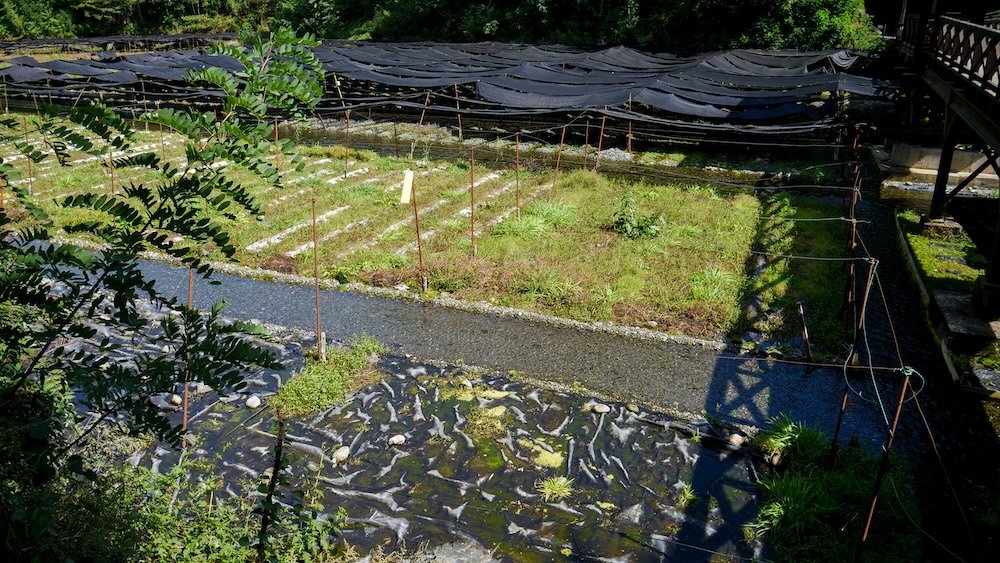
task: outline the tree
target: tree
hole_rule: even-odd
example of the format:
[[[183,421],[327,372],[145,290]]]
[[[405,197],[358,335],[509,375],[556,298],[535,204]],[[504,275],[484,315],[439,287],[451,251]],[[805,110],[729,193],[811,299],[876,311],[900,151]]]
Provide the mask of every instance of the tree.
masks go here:
[[[268,111],[300,116],[317,102],[321,93],[322,68],[310,48],[317,43],[284,30],[254,40],[247,46],[222,46],[216,51],[242,61],[244,70],[233,73],[212,67],[190,73],[190,81],[221,92],[223,102],[216,111],[158,110],[143,115],[141,119],[170,128],[186,140],[186,162],[178,168],[155,153],[131,150],[132,124],[99,103],[69,111],[70,127],[50,110],[35,119],[2,118],[0,135],[36,164],[51,156],[66,164],[72,147],[98,156],[112,150],[115,169],[142,168],[157,172],[158,181],[129,185],[116,194],[89,193],[66,198],[60,205],[91,210],[104,219],[67,225],[67,231],[88,234],[105,244],[101,251],[90,251],[71,244],[54,245],[48,242],[52,223],[23,187],[14,187],[0,216],[0,387],[0,408],[6,414],[0,437],[0,551],[13,554],[16,560],[46,560],[71,556],[52,523],[59,496],[59,481],[72,475],[95,476],[74,449],[108,420],[123,423],[132,433],[145,433],[178,444],[181,430],[149,403],[151,397],[197,380],[223,392],[241,388],[243,370],[256,366],[277,367],[273,355],[246,337],[264,335],[260,326],[222,320],[222,303],[207,313],[182,306],[160,294],[139,268],[139,252],[151,248],[169,254],[209,279],[212,269],[199,258],[198,247],[211,242],[229,257],[234,253],[224,226],[240,210],[257,217],[261,211],[251,195],[224,174],[225,166],[238,166],[279,184],[278,172],[266,159],[276,148],[269,139]],[[140,312],[144,302],[178,311],[150,323]],[[0,177],[5,190],[18,175],[6,158],[0,162]],[[142,352],[125,353],[127,342],[142,342]],[[23,132],[28,128],[42,140],[36,147]],[[288,143],[276,147],[288,153]]]

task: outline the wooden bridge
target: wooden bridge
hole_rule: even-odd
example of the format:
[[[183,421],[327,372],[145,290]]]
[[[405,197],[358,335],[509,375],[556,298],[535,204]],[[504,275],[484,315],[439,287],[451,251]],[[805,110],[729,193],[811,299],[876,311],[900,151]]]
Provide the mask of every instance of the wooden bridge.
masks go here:
[[[925,14],[905,14],[899,38],[899,46],[907,60],[908,73],[914,78],[909,95],[911,118],[917,113],[920,89],[928,89],[944,103],[944,124],[941,140],[942,149],[929,218],[940,218],[956,195],[985,170],[991,167],[1000,177],[1000,24],[1000,11],[989,13],[981,24],[947,16],[932,16]],[[978,284],[975,300],[976,311],[994,318],[1000,315],[1000,224],[995,228],[992,248],[986,252],[989,263],[985,276]],[[948,179],[957,144],[969,144],[983,152],[985,158],[982,164],[949,190]]]

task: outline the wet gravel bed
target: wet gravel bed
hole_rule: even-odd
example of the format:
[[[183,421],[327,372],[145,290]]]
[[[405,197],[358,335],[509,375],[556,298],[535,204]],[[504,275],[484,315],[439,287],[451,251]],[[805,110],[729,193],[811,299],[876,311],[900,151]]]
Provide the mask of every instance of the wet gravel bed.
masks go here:
[[[427,545],[431,552],[453,553],[453,560],[494,558],[517,561],[593,559],[627,561],[705,558],[707,554],[735,561],[763,556],[763,546],[745,541],[742,527],[756,519],[756,468],[742,435],[733,437],[710,426],[705,419],[682,420],[632,404],[598,400],[587,395],[465,367],[421,362],[405,356],[387,356],[378,364],[384,380],[353,395],[346,403],[288,424],[286,450],[291,453],[289,490],[316,485],[331,509],[343,508],[347,515],[344,538],[363,552],[370,548]],[[274,417],[266,402],[290,372],[250,373],[246,394],[220,397],[211,392],[194,396],[190,426],[194,441],[186,456],[210,459],[225,478],[224,495],[254,496],[273,463]],[[133,457],[133,461],[162,472],[178,462],[180,452],[156,446]],[[303,356],[294,331],[278,331],[279,355],[291,366],[301,366]],[[565,476],[573,490],[566,498],[544,499],[538,488],[543,479]],[[496,418],[492,433],[483,430],[483,416]],[[249,397],[264,399],[259,407],[247,408]]]

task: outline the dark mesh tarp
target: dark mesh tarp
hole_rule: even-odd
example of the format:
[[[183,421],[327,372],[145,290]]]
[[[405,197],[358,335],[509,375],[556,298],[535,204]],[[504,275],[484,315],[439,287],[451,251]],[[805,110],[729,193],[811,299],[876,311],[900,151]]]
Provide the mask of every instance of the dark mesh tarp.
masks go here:
[[[489,43],[461,44],[328,41],[315,50],[328,75],[327,95],[321,106],[332,110],[389,105],[417,108],[425,104],[434,111],[455,111],[503,116],[561,111],[623,111],[633,120],[663,122],[689,119],[694,126],[764,122],[824,127],[836,104],[829,101],[846,92],[867,96],[880,96],[893,85],[846,73],[859,56],[846,50],[800,52],[790,51],[730,50],[689,56],[644,52],[620,46],[596,51],[562,46],[533,46]],[[205,100],[207,104],[217,93],[184,82],[189,69],[217,66],[233,71],[241,68],[236,60],[195,50],[177,50],[118,57],[104,53],[92,60],[38,62],[28,56],[9,59],[10,67],[0,71],[11,96],[26,95],[56,81],[71,99],[75,89],[95,98],[104,87],[122,99],[135,100],[138,93],[160,100]]]

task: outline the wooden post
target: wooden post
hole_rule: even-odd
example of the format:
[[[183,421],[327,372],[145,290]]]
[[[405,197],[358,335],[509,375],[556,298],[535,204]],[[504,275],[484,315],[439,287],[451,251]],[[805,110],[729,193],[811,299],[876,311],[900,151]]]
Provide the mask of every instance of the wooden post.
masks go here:
[[[459,110],[457,113],[457,120],[459,131],[459,140],[462,141],[464,137],[462,123],[462,117],[460,111],[459,96],[458,92],[457,83],[454,86],[454,90],[456,110]]]
[[[426,273],[423,255],[421,235],[415,181],[411,189],[412,207],[414,215],[419,268],[422,290],[426,292],[429,286],[429,281]]]
[[[32,94],[33,104],[35,109],[36,115],[36,119],[37,117],[40,121],[40,109],[37,97],[33,92]]]
[[[316,201],[313,197],[311,201],[312,221],[313,262],[315,305],[315,315],[317,348],[317,352],[322,361],[326,361],[325,341],[325,337],[322,331],[321,318],[321,310],[320,289],[318,265],[318,245],[316,221]]]
[[[477,253],[475,237],[475,194],[474,171],[474,166],[475,162],[474,157],[474,147],[470,151],[470,159],[469,163],[470,175],[470,231],[471,253],[473,257],[476,257]]]
[[[425,97],[425,102],[418,125],[423,126],[426,113],[426,109],[429,105],[430,99],[430,93],[431,92],[427,91]]]
[[[3,87],[4,109],[4,114],[9,116],[9,106],[7,85],[6,74],[3,77]]]
[[[604,129],[605,131],[606,116],[602,116],[601,121],[601,125],[599,133],[599,137],[597,151],[595,154],[595,164],[594,171],[596,172],[599,167],[600,154],[602,149],[603,143]]]
[[[585,165],[588,155],[589,142],[589,138],[590,120],[588,119],[586,120],[585,131],[584,154],[583,153],[584,165]]]
[[[516,207],[518,220],[521,216],[520,189],[520,161],[519,157],[520,151],[520,141],[519,132],[516,135],[515,162],[515,175],[516,197]]]
[[[632,140],[633,136],[632,131],[632,122],[631,118],[628,122],[627,145],[627,151],[631,156],[632,152]],[[627,108],[630,114],[632,111],[632,95],[630,91],[629,95]]]

